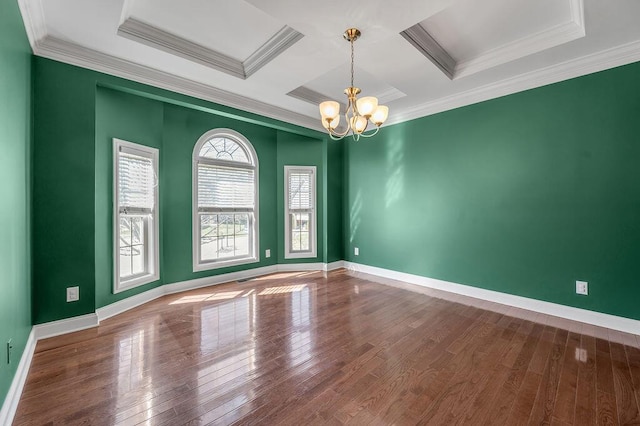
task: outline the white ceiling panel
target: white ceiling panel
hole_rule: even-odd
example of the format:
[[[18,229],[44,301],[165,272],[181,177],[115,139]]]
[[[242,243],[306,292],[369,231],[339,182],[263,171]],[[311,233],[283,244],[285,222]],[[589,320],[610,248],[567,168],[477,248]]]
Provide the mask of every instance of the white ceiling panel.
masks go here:
[[[349,44],[342,39],[343,30],[354,26],[362,30],[362,36],[355,44],[356,84],[365,95],[379,95],[390,107],[389,124],[406,120],[544,85],[640,60],[640,1],[636,0],[429,0],[407,0],[399,3],[377,0],[306,2],[290,0],[114,0],[18,0],[34,54],[143,82],[311,128],[321,129],[317,106],[287,93],[328,97],[344,102],[343,90],[349,83]],[[233,58],[242,65],[282,29],[290,28],[300,33],[294,42],[276,44],[280,51],[240,78],[193,59],[188,53],[176,49],[187,45],[178,43],[170,49],[159,48],[162,38],[153,43],[117,34],[128,17],[147,24],[161,33],[174,35],[193,44]],[[453,60],[452,74],[448,75],[419,47],[421,31],[430,35]],[[417,39],[410,42],[406,36],[409,29],[423,29],[412,33]]]
[[[167,32],[181,37],[241,61],[245,60],[272,36],[284,26],[284,22],[280,22],[268,14],[246,2],[237,0],[131,0],[126,3],[125,18],[132,17],[162,29]]]
[[[461,62],[478,57],[493,49],[550,29],[572,20],[570,0],[486,0],[482,1],[472,0],[459,0],[458,2],[422,22],[423,26],[456,61]]]

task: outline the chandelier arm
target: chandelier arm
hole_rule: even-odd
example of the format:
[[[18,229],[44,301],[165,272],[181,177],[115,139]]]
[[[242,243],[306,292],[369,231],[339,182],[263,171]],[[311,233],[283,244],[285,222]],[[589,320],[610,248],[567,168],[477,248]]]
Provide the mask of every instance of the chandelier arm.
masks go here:
[[[366,138],[371,137],[377,134],[380,128],[378,125],[375,130],[371,133],[365,134],[367,133],[363,132],[359,135]]]
[[[346,135],[338,136],[334,136],[332,132],[330,131],[329,130],[329,135],[331,139],[335,141],[342,140],[345,136]]]

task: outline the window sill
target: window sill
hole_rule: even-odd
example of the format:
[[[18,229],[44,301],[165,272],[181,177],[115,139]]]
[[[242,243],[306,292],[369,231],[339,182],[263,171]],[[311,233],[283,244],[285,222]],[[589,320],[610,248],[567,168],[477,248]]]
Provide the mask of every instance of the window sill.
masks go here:
[[[205,271],[210,270],[229,267],[234,266],[256,263],[260,261],[260,259],[256,257],[252,257],[248,258],[233,259],[225,261],[212,261],[208,262],[196,263],[193,266],[193,272]]]
[[[303,258],[312,259],[318,258],[315,252],[292,252],[294,253],[288,252],[290,253],[285,253],[284,259],[299,259]]]
[[[115,283],[113,291],[114,295],[115,294],[135,288],[155,281],[159,280],[159,274],[148,274]]]

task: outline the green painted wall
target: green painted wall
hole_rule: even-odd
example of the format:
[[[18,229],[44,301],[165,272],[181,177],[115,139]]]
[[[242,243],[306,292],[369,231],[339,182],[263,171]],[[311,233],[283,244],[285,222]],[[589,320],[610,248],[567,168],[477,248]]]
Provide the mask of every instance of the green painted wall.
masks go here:
[[[630,65],[385,128],[374,139],[348,144],[347,167],[346,258],[357,262],[640,320],[640,260],[640,78],[640,63]],[[575,280],[588,280],[590,296],[575,295]],[[353,247],[360,247],[360,257],[353,256]]]
[[[288,144],[285,148],[300,158],[310,158],[321,166],[328,158],[321,133],[114,77],[41,58],[34,58],[34,110],[36,126],[34,146],[34,244],[33,256],[34,274],[33,321],[40,323],[93,312],[98,308],[161,285],[251,268],[275,264],[277,249],[283,237],[278,227],[282,208],[278,204],[279,144],[283,134],[300,145]],[[191,162],[193,147],[199,137],[211,128],[230,127],[248,138],[256,150],[259,160],[260,198],[260,263],[195,273],[192,269],[191,205]],[[116,295],[112,293],[113,278],[112,213],[112,141],[113,137],[160,148],[160,280]],[[65,287],[80,285],[80,302],[65,302]],[[340,194],[322,198],[321,211],[328,209],[327,203],[335,202],[339,211],[342,207]],[[342,246],[332,238],[333,250],[326,257],[340,259]],[[334,147],[331,154],[341,162],[341,148]],[[330,226],[341,230],[341,223],[338,219]],[[273,256],[266,260],[264,252],[269,247]],[[312,148],[305,143],[308,139],[316,144]]]
[[[90,73],[78,68],[35,57],[34,62],[34,123],[33,184],[33,317],[34,324],[95,312],[95,302],[95,111],[96,73]],[[66,303],[65,289],[70,286],[79,286],[80,298],[78,302]]]
[[[326,140],[311,138],[278,131],[277,140],[277,207],[278,211],[277,218],[277,234],[284,236],[285,230],[284,166],[316,166],[316,200],[317,242],[316,257],[297,259],[285,259],[285,237],[279,239],[277,247],[277,263],[312,263],[325,261],[325,241],[324,237],[326,228],[324,207],[326,196],[326,187],[324,167],[326,163]],[[276,252],[272,250],[272,257]]]
[[[31,141],[32,137],[31,100],[31,52],[17,4],[15,0],[0,0],[0,225],[0,332],[0,407],[5,398],[14,376],[31,329],[30,244]],[[11,362],[7,363],[6,343],[11,339],[14,347]]]

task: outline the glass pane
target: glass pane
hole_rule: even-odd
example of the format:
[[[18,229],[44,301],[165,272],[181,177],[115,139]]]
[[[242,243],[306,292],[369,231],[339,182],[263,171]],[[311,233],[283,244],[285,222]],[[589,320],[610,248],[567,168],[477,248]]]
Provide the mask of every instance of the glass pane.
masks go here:
[[[291,221],[290,227],[291,231],[291,251],[310,251],[310,243],[309,239],[310,233],[309,231],[310,227],[310,213],[295,213],[290,215]]]
[[[249,214],[236,214],[234,219],[235,223],[235,247],[234,251],[236,256],[248,256],[250,252],[249,251]]]
[[[125,246],[129,246],[131,243],[131,227],[130,218],[121,217],[119,223],[119,238],[120,242],[119,245],[120,247]]]
[[[309,213],[301,213],[299,214],[298,215],[298,225],[300,230],[307,231],[309,230],[309,225],[310,217]]]
[[[202,147],[199,154],[202,157],[214,159],[233,161],[246,163],[250,163],[246,153],[242,147],[236,141],[222,137],[215,137],[206,142]]]
[[[119,262],[120,273],[119,274],[121,278],[126,277],[132,275],[131,270],[131,264],[130,247],[124,249],[122,248],[120,249]]]
[[[291,237],[292,238],[291,245],[291,250],[294,251],[299,251],[301,250],[300,245],[300,232],[296,231],[293,231]]]
[[[133,245],[131,248],[132,270],[132,275],[140,274],[145,272],[145,260],[144,245]]]
[[[300,250],[303,251],[309,251],[309,232],[301,232],[300,235]]]
[[[131,218],[131,222],[132,226],[131,231],[131,244],[135,245],[136,244],[145,244],[144,237],[144,224],[145,220],[141,217],[134,217],[136,218]]]
[[[201,245],[201,260],[213,260],[217,258],[217,243],[218,221],[218,215],[200,215],[201,239],[200,243]]]
[[[226,258],[234,256],[235,239],[234,236],[234,215],[226,214],[220,214],[219,218],[218,237],[217,258]]]

